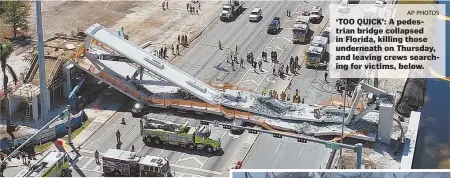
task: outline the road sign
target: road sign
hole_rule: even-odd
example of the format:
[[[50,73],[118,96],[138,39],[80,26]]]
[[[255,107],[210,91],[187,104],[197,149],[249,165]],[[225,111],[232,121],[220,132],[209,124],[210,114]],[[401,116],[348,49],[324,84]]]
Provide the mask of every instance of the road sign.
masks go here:
[[[231,126],[229,125],[223,125],[223,128],[226,129],[231,129]]]
[[[219,123],[216,119],[214,122],[214,126],[217,127],[219,127]]]
[[[273,134],[273,137],[278,138],[282,138],[282,135],[278,134]]]
[[[257,131],[255,130],[248,130],[248,133],[257,134]]]
[[[338,144],[332,143],[327,143],[326,146],[326,148],[334,149],[338,149],[339,148]]]

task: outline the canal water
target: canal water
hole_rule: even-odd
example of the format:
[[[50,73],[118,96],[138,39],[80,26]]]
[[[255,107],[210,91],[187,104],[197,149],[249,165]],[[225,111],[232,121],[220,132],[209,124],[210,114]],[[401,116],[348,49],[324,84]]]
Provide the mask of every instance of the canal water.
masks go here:
[[[450,154],[449,156],[450,148],[450,82],[436,79],[428,79],[427,84],[426,97],[424,106],[420,109],[421,113],[420,127],[417,139],[416,149],[414,157],[413,168],[422,169],[438,169],[436,168],[446,169],[450,169]],[[450,1],[441,1],[440,4],[446,4],[446,16],[450,16]],[[446,63],[447,69],[447,76],[449,76],[450,55],[450,51],[447,51]],[[450,47],[449,35],[450,29],[450,22],[448,21],[446,30],[448,33],[445,38],[447,39],[447,48]]]
[[[422,169],[429,169],[444,168],[449,169],[450,133],[450,82],[436,79],[429,79],[427,82],[427,87],[425,103],[423,107],[418,111],[421,111],[421,115],[420,126],[418,134],[415,154],[414,159],[413,168]]]

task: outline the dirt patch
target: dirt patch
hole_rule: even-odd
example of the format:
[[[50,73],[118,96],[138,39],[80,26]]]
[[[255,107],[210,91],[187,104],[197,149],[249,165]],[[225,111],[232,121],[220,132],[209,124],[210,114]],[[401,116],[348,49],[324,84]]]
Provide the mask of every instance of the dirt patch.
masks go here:
[[[177,40],[177,36],[181,34],[186,34],[188,38],[192,38],[204,28],[216,17],[219,12],[221,3],[220,1],[201,1],[201,10],[198,9],[198,4],[192,4],[199,10],[199,14],[193,14],[186,11],[186,3],[189,1],[173,1],[169,2],[169,9],[162,10],[161,1],[147,1],[143,2],[137,1],[115,1],[111,2],[101,1],[70,1],[66,2],[50,1],[42,2],[44,38],[50,38],[56,33],[70,33],[78,29],[83,30],[96,23],[115,30],[119,30],[123,26],[125,30],[125,33],[129,35],[131,41],[140,44],[150,41],[154,44],[172,44]],[[35,17],[35,13],[30,13],[30,34],[35,37]],[[35,12],[35,6],[33,2],[31,12]]]

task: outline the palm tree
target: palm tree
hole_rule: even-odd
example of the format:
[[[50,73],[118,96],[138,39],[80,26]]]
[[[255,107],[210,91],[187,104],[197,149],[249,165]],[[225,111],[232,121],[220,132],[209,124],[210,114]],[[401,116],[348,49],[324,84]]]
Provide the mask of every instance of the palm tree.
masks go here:
[[[12,46],[11,42],[7,42],[4,44],[0,44],[0,56],[1,66],[3,77],[3,89],[5,97],[4,99],[5,101],[5,112],[7,120],[6,123],[7,127],[7,131],[11,136],[12,134],[10,115],[9,106],[8,91],[8,87],[7,89],[8,83],[8,77],[6,71],[11,75],[15,84],[17,84],[18,81],[17,76],[15,72],[10,65],[7,64],[6,61],[9,56],[12,52]]]

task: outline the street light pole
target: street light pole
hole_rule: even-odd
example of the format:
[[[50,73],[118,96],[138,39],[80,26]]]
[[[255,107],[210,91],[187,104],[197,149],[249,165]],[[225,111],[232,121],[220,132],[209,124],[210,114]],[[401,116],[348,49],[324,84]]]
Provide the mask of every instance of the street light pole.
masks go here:
[[[71,109],[70,111],[71,107],[70,109],[71,106],[69,105],[68,104],[66,108],[68,112],[67,116],[68,118],[67,117],[68,121],[67,119],[68,133],[68,144],[71,145],[72,145],[72,130],[71,115],[71,111],[70,113]]]
[[[344,94],[343,110],[343,114],[341,130],[341,138],[340,143],[343,144],[344,134],[344,125],[346,114],[345,115],[346,111],[345,113],[346,105],[346,100],[347,90],[346,90],[348,82],[348,79],[345,79]],[[339,169],[343,168],[342,167],[342,147],[340,147],[340,151],[339,164]]]

